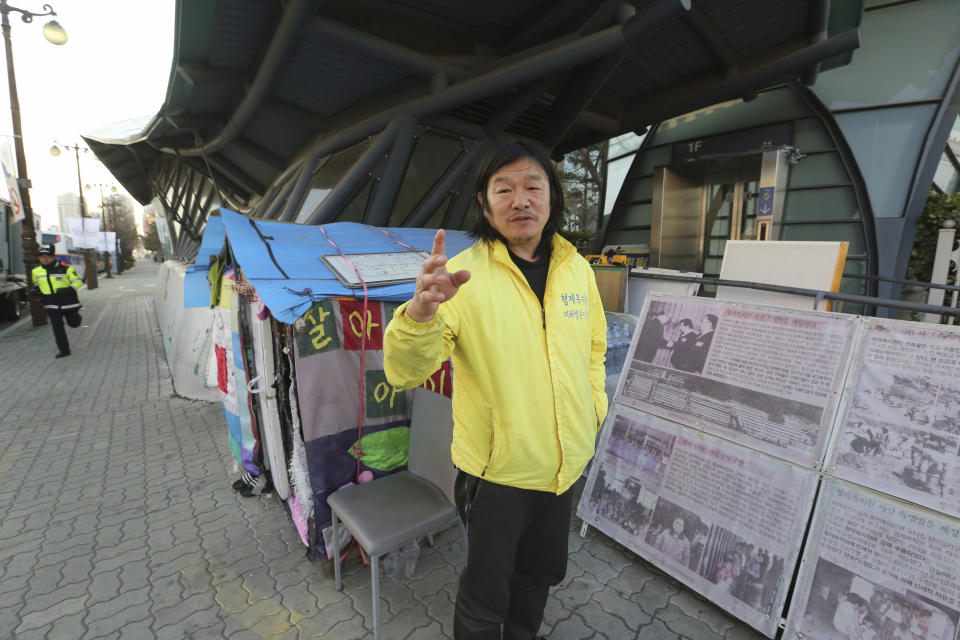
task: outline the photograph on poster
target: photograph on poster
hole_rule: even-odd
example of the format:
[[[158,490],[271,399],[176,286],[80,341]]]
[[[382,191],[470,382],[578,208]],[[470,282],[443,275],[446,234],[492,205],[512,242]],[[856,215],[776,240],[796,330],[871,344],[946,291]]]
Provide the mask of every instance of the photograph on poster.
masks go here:
[[[641,540],[640,535],[649,523],[656,495],[644,490],[637,480],[631,477],[621,478],[601,468],[597,474],[591,491],[588,503],[591,514],[590,522],[602,530],[610,532],[613,527],[612,537],[626,546],[635,547]]]
[[[707,522],[697,514],[661,497],[657,500],[643,544],[663,554],[667,559],[698,574],[714,585],[716,592],[729,594],[756,611],[769,611],[773,604],[784,568],[784,559],[720,526]]]
[[[835,464],[856,472],[870,481],[871,486],[892,494],[905,495],[913,490],[939,497],[944,497],[948,479],[953,478],[958,461],[958,439],[917,429],[912,429],[884,422],[868,414],[851,414],[851,420],[840,437]]]
[[[651,426],[631,419],[629,415],[615,414],[610,434],[603,453],[604,467],[607,471],[619,476],[631,474],[638,483],[645,485],[661,486],[674,444],[675,436]]]
[[[806,466],[818,466],[823,459],[827,432],[838,401],[843,369],[855,329],[855,318],[849,315],[652,293],[647,299],[615,401],[724,437]]]
[[[960,382],[954,381],[944,381],[940,389],[940,393],[935,407],[933,429],[955,435],[960,435]]]
[[[708,534],[704,550],[697,568],[697,572],[715,585],[719,591],[728,593],[756,610],[767,610],[772,606],[784,569],[784,558],[771,553],[769,549],[757,546],[750,542],[721,527],[712,525]]]
[[[657,501],[651,517],[644,543],[661,553],[675,563],[691,570],[696,570],[711,526],[694,513],[660,497]]]
[[[797,623],[796,630],[813,640],[955,640],[959,613],[911,591],[900,593],[861,577],[820,557],[815,569],[810,595],[801,621]]]
[[[824,408],[698,376],[666,370],[634,359],[628,372],[618,400],[629,406],[644,410],[704,429],[714,428],[722,435],[739,434],[770,444],[779,456],[792,451],[806,459],[816,451]]]
[[[663,301],[654,301],[649,303],[636,348],[635,357],[641,361],[691,373],[699,373],[703,370],[718,323],[718,316],[707,308],[691,308],[675,303]]]

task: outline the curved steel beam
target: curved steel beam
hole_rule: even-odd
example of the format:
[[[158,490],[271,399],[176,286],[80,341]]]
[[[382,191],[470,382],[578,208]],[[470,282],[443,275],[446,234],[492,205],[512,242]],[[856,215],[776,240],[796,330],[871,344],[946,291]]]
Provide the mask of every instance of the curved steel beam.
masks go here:
[[[320,134],[302,147],[290,164],[295,166],[312,153],[323,155],[345,147],[375,133],[399,116],[409,115],[419,120],[430,115],[443,112],[483,98],[563,72],[623,50],[637,42],[643,36],[667,21],[677,18],[690,8],[690,0],[654,0],[626,22],[577,39],[562,38],[554,46],[546,45],[530,55],[518,58],[499,66],[455,82],[448,87],[432,95],[423,95],[382,110],[370,116],[339,128],[334,134]]]
[[[738,73],[722,79],[718,74],[707,74],[678,85],[656,92],[629,106],[621,122],[625,130],[631,130],[687,112],[700,107],[743,95],[747,91],[765,87],[777,79],[800,73],[814,62],[856,49],[860,46],[859,28],[853,28],[810,46],[805,42],[796,42],[788,53],[775,56],[768,51],[740,64]]]
[[[354,164],[338,182],[334,188],[310,215],[305,224],[311,225],[322,224],[331,220],[354,194],[363,182],[369,178],[369,173],[374,167],[392,148],[398,132],[411,125],[412,119],[401,116],[392,121],[377,137],[363,155],[358,158]]]
[[[257,110],[267,99],[275,83],[280,78],[280,72],[299,40],[297,34],[303,28],[309,17],[316,13],[319,0],[290,0],[284,4],[283,15],[258,68],[255,76],[242,101],[233,112],[225,126],[211,139],[198,146],[183,149],[161,148],[162,152],[171,153],[178,152],[182,155],[193,156],[205,151],[208,155],[214,153],[239,136],[253,118]]]

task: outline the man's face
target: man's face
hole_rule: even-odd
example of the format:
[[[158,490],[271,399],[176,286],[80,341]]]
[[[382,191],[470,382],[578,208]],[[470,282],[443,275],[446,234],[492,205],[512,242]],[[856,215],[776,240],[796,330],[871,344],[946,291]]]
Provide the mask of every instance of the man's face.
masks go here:
[[[50,255],[46,254],[40,254],[38,258],[41,264],[45,266],[50,264],[54,261],[54,257]]]
[[[550,191],[548,177],[540,165],[533,158],[522,158],[502,167],[492,175],[488,182],[486,195],[489,207],[484,210],[484,214],[490,224],[505,238],[511,248],[518,246],[536,247],[540,241],[543,229],[549,217],[550,209]]]

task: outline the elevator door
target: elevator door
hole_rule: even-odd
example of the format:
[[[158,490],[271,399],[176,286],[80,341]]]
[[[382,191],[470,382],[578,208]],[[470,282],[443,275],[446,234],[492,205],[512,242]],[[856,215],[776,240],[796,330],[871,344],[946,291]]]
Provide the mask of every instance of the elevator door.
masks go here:
[[[759,167],[741,166],[734,171],[719,171],[705,176],[701,194],[701,219],[703,223],[699,270],[707,277],[719,277],[725,247],[728,240],[757,240],[757,218]],[[715,294],[715,286],[703,285],[704,293],[710,295]]]

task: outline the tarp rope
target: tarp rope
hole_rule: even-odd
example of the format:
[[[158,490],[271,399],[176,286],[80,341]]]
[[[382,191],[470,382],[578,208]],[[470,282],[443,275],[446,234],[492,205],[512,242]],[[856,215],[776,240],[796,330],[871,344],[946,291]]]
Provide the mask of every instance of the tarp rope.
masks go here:
[[[419,250],[405,243],[390,233],[390,232],[383,228],[378,229],[390,239],[397,244],[408,249],[413,252],[418,254],[426,258],[430,257],[430,253],[425,251]]]
[[[362,442],[363,431],[362,427],[364,411],[365,358],[368,327],[368,290],[367,285],[350,259],[329,236],[321,224],[319,229],[330,244],[348,264],[363,287],[363,301],[361,331],[359,398],[358,437],[356,451],[357,462],[356,469],[356,480],[359,484],[361,458],[363,457]]]

